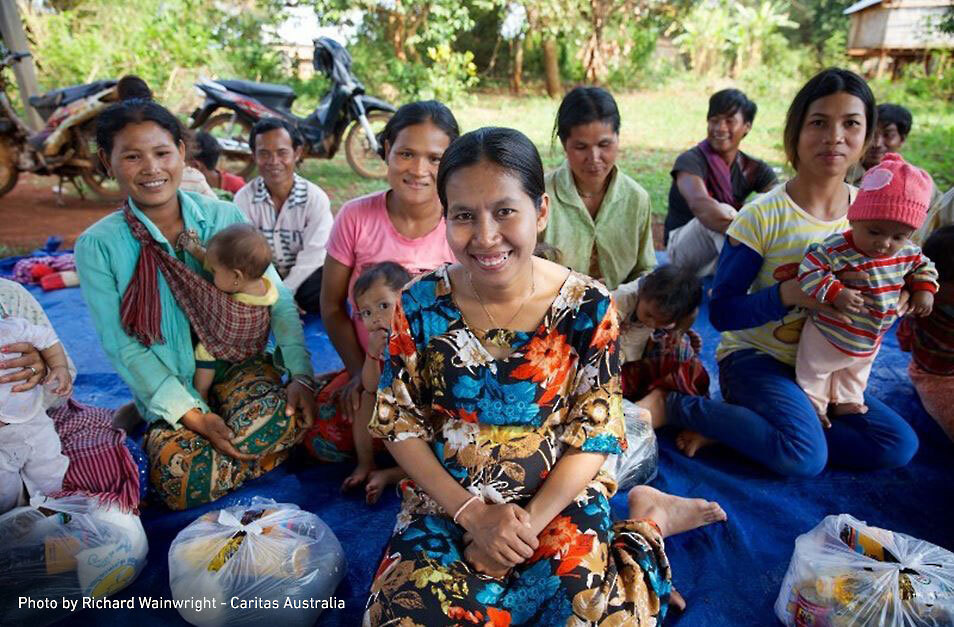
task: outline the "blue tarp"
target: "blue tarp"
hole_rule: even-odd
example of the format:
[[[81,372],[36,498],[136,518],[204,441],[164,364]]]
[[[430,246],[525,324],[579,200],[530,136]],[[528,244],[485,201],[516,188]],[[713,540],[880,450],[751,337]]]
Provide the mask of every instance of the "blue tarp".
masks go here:
[[[869,383],[870,389],[911,423],[921,440],[920,452],[906,468],[860,474],[832,468],[812,479],[783,479],[775,477],[726,448],[710,447],[693,460],[683,456],[674,448],[672,432],[660,434],[660,472],[653,486],[674,494],[718,500],[730,516],[728,523],[712,525],[667,540],[667,551],[673,567],[674,583],[688,601],[688,610],[681,616],[674,613],[667,623],[683,626],[747,626],[776,624],[772,609],[797,536],[814,527],[825,515],[846,512],[875,525],[909,534],[954,550],[954,446],[924,411],[906,375],[908,356],[900,351],[892,331],[878,357]],[[338,487],[351,468],[346,465],[317,465],[299,453],[281,467],[214,504],[179,514],[154,504],[141,514],[150,545],[147,568],[117,599],[144,595],[169,598],[168,547],[177,533],[201,513],[261,495],[296,504],[319,515],[336,533],[348,558],[348,575],[335,595],[345,602],[345,610],[327,610],[318,621],[320,625],[359,625],[370,582],[393,525],[399,502],[396,494],[388,493],[374,508],[365,505],[358,494],[341,495]],[[34,290],[78,368],[75,397],[84,402],[116,408],[131,397],[103,354],[77,288],[48,293]],[[72,618],[72,625],[110,625],[136,621],[136,625],[184,624],[174,610],[86,610]],[[341,366],[319,320],[307,320],[306,334],[317,373]],[[714,353],[718,337],[702,310],[695,327],[704,338],[705,363],[713,376],[713,393],[718,394]],[[626,516],[625,493],[613,498],[615,515]]]

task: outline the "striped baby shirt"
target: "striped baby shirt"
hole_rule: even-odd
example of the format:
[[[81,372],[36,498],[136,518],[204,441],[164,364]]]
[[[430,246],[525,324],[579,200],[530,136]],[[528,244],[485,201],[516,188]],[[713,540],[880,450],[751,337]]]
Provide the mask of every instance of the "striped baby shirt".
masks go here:
[[[812,312],[812,319],[823,336],[837,348],[849,355],[861,357],[870,355],[876,351],[883,336],[897,319],[897,306],[901,290],[908,287],[912,292],[925,290],[935,294],[938,288],[937,273],[933,264],[921,252],[920,248],[909,241],[892,257],[873,258],[866,255],[855,246],[852,236],[852,231],[830,235],[824,242],[810,246],[799,268],[798,279],[803,291],[823,303],[831,303],[844,288],[857,289],[869,301],[863,314],[848,313],[851,323],[846,323],[820,312]],[[842,281],[834,276],[840,271],[858,271],[867,273],[869,278],[861,280],[854,279]]]

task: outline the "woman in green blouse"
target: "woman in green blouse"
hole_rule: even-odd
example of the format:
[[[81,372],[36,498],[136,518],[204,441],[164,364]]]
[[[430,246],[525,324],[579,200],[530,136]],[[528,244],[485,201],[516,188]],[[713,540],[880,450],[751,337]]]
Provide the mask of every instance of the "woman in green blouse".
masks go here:
[[[150,424],[144,442],[150,461],[152,483],[170,508],[183,509],[215,500],[248,480],[269,471],[283,461],[303,429],[313,418],[312,370],[295,304],[272,266],[265,275],[279,288],[280,298],[271,308],[271,328],[277,344],[275,364],[270,355],[256,356],[218,371],[209,407],[192,385],[194,370],[193,332],[188,318],[161,271],[154,268],[144,272],[138,266],[148,257],[129,225],[139,221],[164,255],[173,255],[197,275],[205,273],[198,261],[172,245],[184,230],[195,230],[203,243],[226,226],[245,220],[235,205],[178,190],[183,171],[185,150],[179,123],[171,113],[153,101],[133,100],[115,104],[100,115],[97,132],[99,157],[128,199],[128,215],[118,210],[88,228],[78,240],[75,254],[83,295],[106,354],[134,396],[138,411]],[[130,321],[157,317],[160,336],[151,341],[137,339],[130,332]],[[123,300],[129,287],[138,286],[140,298]],[[290,377],[284,386],[277,367],[283,367]]]
[[[546,176],[546,190],[551,200],[551,217],[544,236],[545,242],[560,250],[563,263],[572,269],[599,279],[611,290],[653,269],[656,264],[652,235],[649,193],[631,178],[620,171],[616,164],[619,148],[620,117],[616,102],[607,90],[596,87],[576,87],[564,97],[557,114],[555,130],[564,150],[567,161]]]

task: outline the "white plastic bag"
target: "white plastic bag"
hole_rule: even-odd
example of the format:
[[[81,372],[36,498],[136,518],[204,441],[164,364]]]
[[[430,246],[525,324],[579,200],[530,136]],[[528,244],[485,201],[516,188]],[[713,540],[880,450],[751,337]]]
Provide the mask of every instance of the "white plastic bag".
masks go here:
[[[180,615],[193,625],[210,626],[249,624],[276,625],[312,625],[324,609],[342,606],[332,594],[347,572],[342,547],[330,528],[315,515],[294,505],[254,496],[249,505],[238,505],[204,514],[180,532],[171,544],[169,552],[170,587],[174,598],[181,600],[194,599],[193,603],[179,608]],[[215,604],[202,604],[201,600],[215,600]]]
[[[790,627],[839,627],[876,625],[880,627],[954,626],[954,553],[912,537],[867,525],[847,514],[827,516],[815,529],[796,538],[795,550],[775,605],[775,613],[782,622]]]
[[[627,450],[618,455],[610,455],[602,467],[617,478],[619,492],[637,485],[647,484],[656,477],[658,462],[658,446],[656,437],[649,420],[648,412],[630,401],[623,399],[623,407],[627,444]]]
[[[144,568],[148,546],[144,530],[138,517],[114,507],[105,507],[94,497],[72,496],[56,499],[39,496],[31,499],[31,506],[16,508],[0,517],[0,616],[11,624],[46,625],[72,612],[64,606],[63,599],[77,600],[83,597],[105,597],[127,587]],[[38,601],[57,600],[57,607],[39,607],[19,604],[19,597],[28,597]]]

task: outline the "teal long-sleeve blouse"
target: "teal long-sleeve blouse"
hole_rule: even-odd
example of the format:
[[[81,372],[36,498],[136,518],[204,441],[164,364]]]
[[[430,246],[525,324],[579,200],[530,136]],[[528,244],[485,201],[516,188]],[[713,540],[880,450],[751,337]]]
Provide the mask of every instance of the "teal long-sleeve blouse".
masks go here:
[[[141,247],[129,229],[120,210],[103,218],[88,228],[76,242],[75,258],[83,296],[106,354],[122,379],[129,386],[141,414],[149,422],[161,419],[176,427],[184,414],[195,407],[206,413],[210,410],[192,384],[195,369],[193,341],[189,321],[160,273],[158,280],[162,312],[160,329],[165,342],[146,347],[124,331],[120,321],[120,301],[135,271]],[[275,269],[271,265],[265,274],[279,290],[279,299],[271,308],[271,326],[276,345],[275,362],[292,376],[312,376],[310,356],[305,345],[303,329],[292,296],[284,286]],[[195,230],[204,244],[216,232],[232,224],[247,221],[235,204],[181,191],[178,195],[185,228]],[[130,200],[132,211],[143,223],[154,239],[170,254],[175,254],[173,248],[152,221]],[[184,261],[191,269],[208,278],[200,263],[186,254]]]

